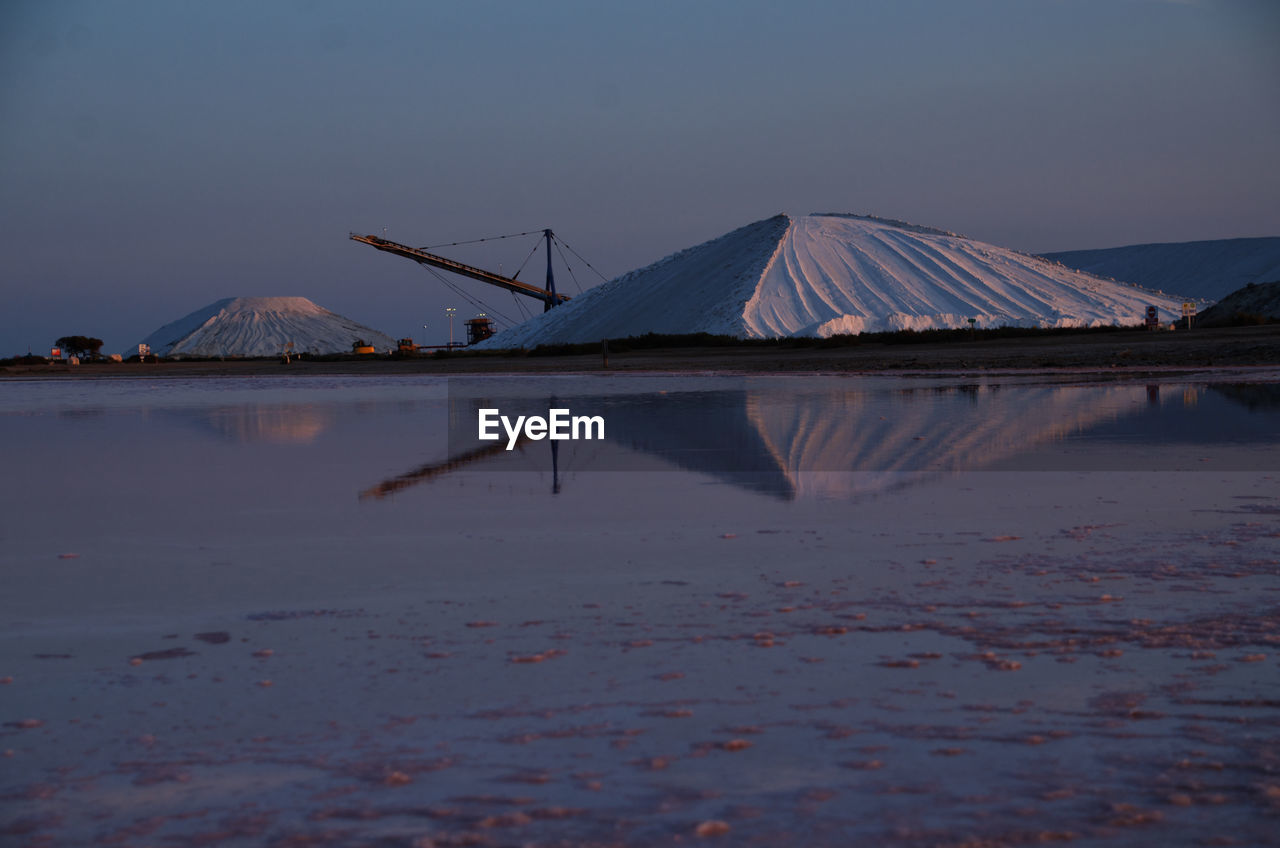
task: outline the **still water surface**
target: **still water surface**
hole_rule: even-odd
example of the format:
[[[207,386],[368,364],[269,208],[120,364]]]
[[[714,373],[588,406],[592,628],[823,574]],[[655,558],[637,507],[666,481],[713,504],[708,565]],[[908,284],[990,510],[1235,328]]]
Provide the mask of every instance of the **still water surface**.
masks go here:
[[[0,384],[0,433],[6,452],[0,535],[0,701],[0,835],[74,845],[140,839],[253,845],[286,840],[358,844],[669,843],[728,827],[732,844],[948,844],[972,837],[1007,842],[1070,837],[1078,844],[1194,843],[1223,836],[1258,842],[1273,831],[1280,781],[1278,654],[1280,626],[1280,380],[1257,372],[1124,380],[1077,376],[785,378],[656,375],[493,378],[293,378],[15,382]],[[556,403],[606,417],[607,440],[474,454],[470,412],[480,400],[516,409]]]

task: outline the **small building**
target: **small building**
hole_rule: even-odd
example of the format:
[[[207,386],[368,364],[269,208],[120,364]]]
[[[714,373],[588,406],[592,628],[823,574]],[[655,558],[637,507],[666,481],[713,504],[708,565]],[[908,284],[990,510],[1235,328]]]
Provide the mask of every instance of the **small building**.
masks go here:
[[[481,314],[465,322],[467,334],[467,344],[470,345],[486,340],[494,335],[493,322],[491,318]]]

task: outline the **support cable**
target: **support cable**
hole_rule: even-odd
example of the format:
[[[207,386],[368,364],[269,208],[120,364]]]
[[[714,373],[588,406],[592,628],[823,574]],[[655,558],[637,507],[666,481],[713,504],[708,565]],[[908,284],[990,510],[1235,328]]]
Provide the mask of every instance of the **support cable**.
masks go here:
[[[530,319],[531,315],[527,310],[522,300],[516,296],[514,290],[508,293],[510,293],[516,306],[522,317],[522,322]]]
[[[574,273],[571,266],[560,247],[558,240],[556,243],[556,249],[560,256],[573,281],[574,282],[579,294],[582,294],[583,290]]]
[[[534,245],[529,254],[528,254],[515,273],[510,279],[518,279],[518,275],[522,272],[524,268],[537,250],[540,245],[540,240],[534,243]]]
[[[481,312],[491,313],[506,322],[508,326],[513,326],[519,322],[514,322],[507,316],[474,297],[453,283],[432,267],[423,265],[426,269],[451,290],[461,297]]]
[[[542,230],[536,230],[519,233],[475,239],[435,245],[431,245],[417,248],[423,250],[429,250],[437,248],[444,247],[474,244],[490,241],[519,237],[542,232]]]
[[[606,277],[589,263],[568,244],[558,237],[555,237],[555,240],[563,245],[571,253],[601,278],[602,280],[607,282],[610,279]]]
[[[472,295],[452,282],[428,264],[419,263],[451,291],[482,312],[491,313],[499,318],[509,326],[520,324]],[[584,290],[565,254],[565,249],[605,282],[610,280],[568,244],[553,234],[549,240],[555,242],[557,251],[579,294],[583,294]],[[530,235],[547,235],[547,230],[543,229],[503,235],[424,246],[417,249],[425,251],[445,247],[477,244],[499,240],[523,237]],[[509,279],[516,280],[536,253],[543,239],[538,239],[516,271]],[[512,295],[522,320],[528,320],[530,315],[521,299],[515,296],[515,292],[508,289]]]

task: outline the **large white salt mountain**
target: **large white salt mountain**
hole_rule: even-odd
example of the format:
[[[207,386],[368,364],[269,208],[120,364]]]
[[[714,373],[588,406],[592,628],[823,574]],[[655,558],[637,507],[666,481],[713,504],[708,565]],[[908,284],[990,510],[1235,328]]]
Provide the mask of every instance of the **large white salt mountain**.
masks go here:
[[[323,354],[351,352],[353,343],[360,339],[382,352],[395,349],[396,344],[392,337],[320,307],[305,297],[241,297],[220,300],[162,327],[143,340],[155,354],[164,357],[266,357],[279,355],[290,342],[293,352]]]
[[[1103,249],[1071,251],[1045,254],[1046,258],[1089,273],[1142,286],[1162,288],[1199,299],[1220,300],[1250,283],[1262,283],[1280,280],[1280,237],[1264,237],[1169,243],[1142,244]]]
[[[617,278],[483,343],[490,348],[532,347],[539,344],[593,341],[652,333],[667,334],[708,333],[750,338],[813,336],[935,328],[967,328],[972,317],[978,326],[1082,327],[1141,323],[1148,306],[1156,306],[1163,321],[1179,316],[1182,298],[1100,279],[1050,261],[942,231],[869,216],[822,214],[797,217],[779,215],[747,226]]]

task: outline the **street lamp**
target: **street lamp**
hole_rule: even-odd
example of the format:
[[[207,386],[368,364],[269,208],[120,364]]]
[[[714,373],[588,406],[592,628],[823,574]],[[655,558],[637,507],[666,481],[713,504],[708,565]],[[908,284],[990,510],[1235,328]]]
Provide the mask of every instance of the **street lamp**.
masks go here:
[[[454,346],[453,327],[453,321],[454,313],[456,313],[456,308],[449,307],[445,309],[449,319],[449,341],[448,348],[450,349]]]

